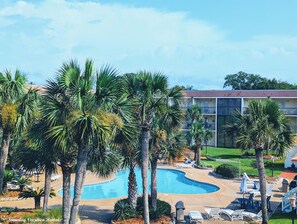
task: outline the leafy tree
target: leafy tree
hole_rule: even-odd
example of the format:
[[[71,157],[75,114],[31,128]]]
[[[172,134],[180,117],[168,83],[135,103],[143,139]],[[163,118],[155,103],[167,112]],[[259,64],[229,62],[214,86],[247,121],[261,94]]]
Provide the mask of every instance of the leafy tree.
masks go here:
[[[24,199],[30,198],[34,198],[35,205],[35,209],[40,209],[41,207],[41,198],[44,197],[44,188],[39,189],[38,187],[35,191],[35,189],[31,189],[24,191],[19,194],[19,198]],[[51,198],[56,196],[56,195],[53,188],[51,188],[50,192],[50,196]]]
[[[237,126],[237,143],[244,149],[254,148],[255,152],[259,177],[262,206],[262,215],[264,224],[268,223],[268,219],[266,197],[266,176],[263,158],[263,152],[265,144],[269,144],[271,148],[275,148],[275,146],[281,146],[279,154],[282,154],[284,149],[290,147],[293,142],[293,135],[288,120],[282,112],[277,102],[268,99],[264,101],[250,101],[248,107],[248,111],[245,115],[238,112],[234,114],[235,122],[227,126],[227,128],[234,126]],[[269,139],[275,139],[272,141]]]
[[[152,122],[150,134],[150,150],[151,172],[151,204],[154,211],[158,210],[157,209],[157,160],[162,159],[166,146],[167,136],[174,131],[179,133],[178,127],[179,129],[182,123],[183,113],[181,105],[181,100],[182,96],[181,91],[177,88],[167,89],[167,95],[159,105],[160,113],[157,113]]]
[[[203,134],[202,139],[205,143],[206,149],[206,154],[207,156],[208,143],[212,138],[213,137],[213,133],[210,129],[206,128],[205,129],[205,130]]]
[[[23,192],[25,186],[26,187],[28,185],[30,185],[32,181],[29,179],[25,177],[21,177],[17,179],[16,178],[15,184],[19,186],[20,187],[20,191]]]
[[[223,88],[227,87],[231,87],[233,91],[234,90],[250,90],[271,89],[297,89],[297,85],[288,83],[289,82],[273,79],[269,79],[259,76],[261,75],[249,74],[241,71],[235,74],[230,74],[225,77],[225,82]]]
[[[51,126],[48,132],[48,136],[54,140],[56,146],[66,149],[67,145],[71,144],[77,147],[77,161],[74,188],[74,195],[70,218],[70,223],[75,223],[77,216],[81,194],[86,172],[88,166],[88,162],[98,162],[93,166],[101,175],[106,175],[115,170],[118,165],[116,160],[110,159],[115,157],[109,151],[109,143],[113,137],[114,131],[123,126],[122,120],[111,111],[115,108],[115,102],[118,101],[121,87],[117,79],[117,74],[115,70],[107,66],[103,68],[95,74],[93,62],[87,59],[83,71],[75,61],[71,61],[63,64],[58,73],[56,80],[49,81],[45,91],[50,103],[45,112],[47,115],[47,123]],[[95,83],[95,93],[92,89]],[[122,108],[118,105],[118,112]]]
[[[135,109],[139,123],[141,134],[141,160],[142,182],[143,189],[144,219],[144,223],[149,224],[149,212],[148,189],[148,171],[149,149],[149,137],[152,123],[153,119],[160,111],[160,105],[162,105],[165,98],[166,100],[166,95],[168,87],[167,78],[161,73],[152,73],[145,71],[141,71],[136,74],[127,74],[124,76],[125,86],[130,97],[136,100]]]
[[[7,188],[7,184],[10,182],[14,182],[16,178],[13,172],[9,171],[5,171],[4,174],[4,176],[2,186],[2,191],[3,193],[6,192]]]
[[[35,105],[37,100],[36,90],[31,89],[26,92],[25,89],[25,82],[26,80],[24,75],[22,75],[20,71],[16,70],[14,75],[8,70],[3,73],[0,73],[0,98],[1,112],[0,110],[2,133],[2,139],[0,155],[0,187],[3,183],[4,172],[7,160],[9,149],[11,139],[13,135],[17,136],[21,135],[22,131],[27,127],[30,121],[34,114]],[[2,189],[0,189],[0,193],[2,193]]]
[[[196,164],[199,165],[200,165],[201,161],[201,145],[202,139],[204,135],[205,129],[204,124],[204,120],[202,114],[201,108],[197,105],[193,105],[188,109],[187,114],[188,118],[190,121],[190,129],[187,133],[189,143],[190,142],[194,142],[194,147]]]

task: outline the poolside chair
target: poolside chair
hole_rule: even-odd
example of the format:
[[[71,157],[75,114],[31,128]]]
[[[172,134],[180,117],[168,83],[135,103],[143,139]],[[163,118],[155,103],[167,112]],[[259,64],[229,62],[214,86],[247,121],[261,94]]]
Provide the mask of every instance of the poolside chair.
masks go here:
[[[270,201],[271,199],[271,195],[269,195],[269,197],[268,195],[266,199],[267,201],[267,210],[270,211],[271,211],[271,205]],[[261,209],[261,205],[262,205],[261,201],[257,201],[257,203],[255,203],[256,208],[259,212]]]
[[[220,215],[221,209],[219,208],[212,207],[210,208],[205,208],[205,210],[207,215],[207,219],[220,219]]]
[[[253,188],[256,188],[259,183],[259,180],[254,180],[249,177],[246,173],[243,173],[243,178],[246,178],[247,182],[247,186],[253,186]]]
[[[271,195],[274,185],[272,184],[273,185],[269,185],[267,189],[266,194],[267,196]],[[254,190],[249,192],[250,194],[254,194],[255,197],[258,196],[262,195],[261,194],[259,188],[258,190]]]
[[[51,181],[55,181],[61,178],[61,175],[57,174],[58,175],[55,175],[51,177]]]
[[[178,168],[191,168],[195,165],[195,161],[193,161],[190,163],[185,164],[187,163],[178,163],[174,165]]]
[[[242,212],[243,217],[246,218],[250,219],[254,221],[262,221],[262,212],[261,210],[256,214],[257,213],[247,212]]]
[[[238,220],[243,220],[243,214],[242,214],[244,211],[244,209],[237,210],[227,209],[223,209],[220,214],[222,215],[226,215],[231,221]]]
[[[254,195],[255,194],[251,193],[248,198],[237,198],[236,200],[240,202],[241,206],[241,208],[253,207],[254,205],[254,200],[253,202],[254,196]]]
[[[197,221],[203,223],[203,219],[204,220],[201,213],[198,211],[190,211],[188,215],[189,215],[190,221],[191,224],[193,221]]]

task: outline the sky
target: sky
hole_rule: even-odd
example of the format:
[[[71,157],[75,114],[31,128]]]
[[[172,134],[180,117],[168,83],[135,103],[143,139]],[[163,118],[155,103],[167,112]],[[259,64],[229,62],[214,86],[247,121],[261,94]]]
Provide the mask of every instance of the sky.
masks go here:
[[[25,0],[21,1],[9,0],[0,0],[0,71],[20,69],[27,77],[29,81],[39,85],[44,85],[48,79],[53,78],[62,63],[75,58],[82,66],[87,58],[93,59],[96,69],[107,64],[117,69],[121,74],[143,70],[154,72],[163,72],[168,78],[170,86],[177,85],[192,86],[196,89],[206,90],[210,89],[223,89],[225,75],[234,74],[240,71],[256,74],[269,78],[274,78],[292,83],[297,83],[297,1],[293,0],[251,0],[247,1],[229,0],[220,1],[216,0],[75,0]]]

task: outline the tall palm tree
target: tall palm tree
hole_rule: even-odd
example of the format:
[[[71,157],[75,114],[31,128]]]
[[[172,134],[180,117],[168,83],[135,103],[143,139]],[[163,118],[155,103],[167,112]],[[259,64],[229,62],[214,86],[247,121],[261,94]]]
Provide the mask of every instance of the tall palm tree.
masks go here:
[[[166,97],[168,87],[167,78],[161,73],[152,73],[145,71],[141,71],[136,74],[127,74],[124,76],[125,86],[132,99],[133,97],[136,101],[136,106],[135,108],[138,114],[139,123],[141,130],[141,162],[142,184],[143,187],[144,221],[146,224],[150,224],[149,217],[149,212],[148,189],[148,173],[149,151],[149,135],[151,128],[151,126],[154,116],[160,113],[160,106],[164,104],[163,102]]]
[[[88,163],[89,154],[93,152],[98,156],[102,155],[105,156],[110,155],[103,152],[109,147],[106,143],[111,139],[115,129],[123,126],[121,119],[111,112],[115,101],[119,99],[119,84],[116,79],[117,75],[115,70],[107,66],[103,68],[95,75],[95,71],[91,60],[87,60],[83,71],[75,61],[64,63],[58,72],[56,80],[48,81],[48,85],[46,89],[46,95],[50,102],[50,106],[46,108],[45,114],[47,114],[47,123],[51,126],[48,135],[55,140],[55,145],[65,150],[70,141],[77,149],[77,153],[76,172],[74,188],[74,195],[69,223],[75,223],[78,212],[79,204]],[[112,172],[116,166],[108,166],[109,170],[101,170],[102,166],[98,166],[99,171],[108,172]],[[96,92],[92,91],[95,83]],[[101,158],[102,161],[107,162],[104,158]]]
[[[115,142],[118,146],[119,150],[118,151],[122,158],[121,165],[122,168],[128,168],[129,170],[128,185],[128,201],[130,205],[134,208],[136,208],[137,200],[137,185],[135,172],[135,168],[138,164],[139,160],[139,140],[140,134],[136,124],[132,123],[132,125],[130,124],[125,124],[122,130],[117,133],[115,137]]]
[[[22,130],[27,127],[34,113],[34,107],[37,97],[36,91],[31,89],[26,92],[25,89],[25,82],[26,80],[24,75],[22,75],[20,71],[16,70],[13,76],[10,71],[6,70],[4,73],[0,73],[0,94],[1,116],[2,138],[0,156],[0,186],[2,186],[5,168],[11,139],[13,135],[20,135]],[[0,193],[2,193],[2,189],[0,189]]]
[[[212,139],[213,135],[213,133],[209,128],[205,128],[205,130],[203,134],[202,139],[204,141],[206,148],[206,154],[207,156],[208,146],[208,142]]]
[[[182,125],[183,112],[181,106],[181,99],[182,95],[179,88],[173,88],[168,90],[167,97],[162,102],[164,103],[158,107],[163,109],[153,118],[152,126],[150,134],[150,139],[151,171],[151,203],[152,207],[156,212],[157,208],[157,161],[163,157],[164,151],[166,147],[167,135],[170,135],[173,131],[178,132],[178,128]]]
[[[292,145],[293,140],[293,136],[287,119],[282,112],[277,102],[268,99],[264,101],[250,101],[248,108],[248,113],[244,115],[238,112],[234,114],[235,120],[234,124],[228,125],[232,130],[232,126],[236,125],[238,130],[237,141],[243,149],[254,148],[255,152],[259,177],[260,189],[262,205],[262,215],[263,219],[261,223],[268,224],[268,219],[266,197],[266,175],[263,158],[264,145],[269,143],[272,148],[281,144],[282,148],[283,149]],[[270,139],[275,139],[275,141],[270,141]]]
[[[188,137],[192,144],[193,141],[195,146],[194,152],[195,150],[195,157],[197,166],[198,165],[200,165],[201,161],[201,145],[202,141],[205,131],[204,122],[201,109],[198,105],[192,105],[188,110],[188,117],[191,123],[190,124],[190,129],[188,133],[187,132]]]

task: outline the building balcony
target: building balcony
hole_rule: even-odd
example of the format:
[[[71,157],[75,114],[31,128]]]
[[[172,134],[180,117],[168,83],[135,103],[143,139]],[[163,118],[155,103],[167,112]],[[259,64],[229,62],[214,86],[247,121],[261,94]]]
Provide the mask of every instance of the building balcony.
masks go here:
[[[281,109],[285,115],[296,115],[297,117],[297,108],[281,108]],[[243,114],[247,114],[248,112],[247,107],[244,107],[243,110]]]
[[[201,107],[202,114],[216,114],[216,107]]]
[[[281,109],[285,115],[297,115],[297,108],[281,108]]]

